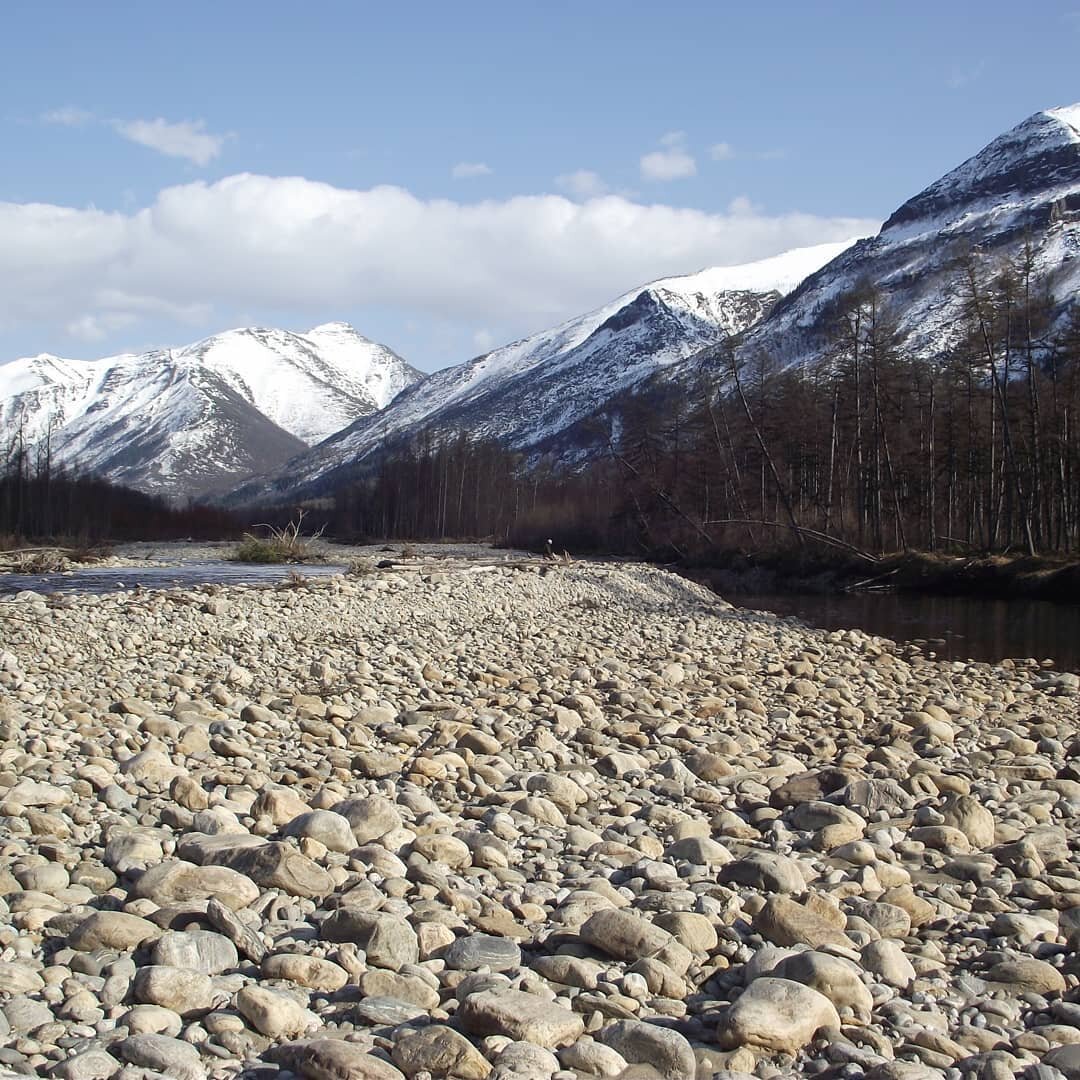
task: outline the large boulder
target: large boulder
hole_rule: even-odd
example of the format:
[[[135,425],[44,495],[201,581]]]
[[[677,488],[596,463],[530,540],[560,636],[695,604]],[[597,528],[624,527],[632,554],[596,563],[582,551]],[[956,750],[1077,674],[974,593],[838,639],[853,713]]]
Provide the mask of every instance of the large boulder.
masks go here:
[[[841,1022],[837,1011],[827,997],[812,988],[788,979],[764,977],[754,980],[721,1018],[718,1029],[718,1040],[724,1048],[749,1047],[775,1053],[794,1054],[811,1042],[817,1032],[823,1028],[840,1029]]]

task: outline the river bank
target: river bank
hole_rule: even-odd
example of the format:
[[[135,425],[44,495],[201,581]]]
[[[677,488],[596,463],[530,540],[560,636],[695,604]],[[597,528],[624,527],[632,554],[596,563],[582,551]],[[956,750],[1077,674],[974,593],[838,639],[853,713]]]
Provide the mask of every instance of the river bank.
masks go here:
[[[1080,815],[1080,776],[1074,767],[1079,679],[1028,665],[936,663],[860,631],[823,632],[777,616],[734,609],[704,588],[646,565],[447,566],[330,577],[283,589],[216,587],[5,601],[0,672],[1,1062],[8,1068],[63,1077],[149,1076],[416,1079],[424,1074],[554,1080],[619,1076],[638,1066],[672,1080],[716,1073],[899,1078],[1019,1074],[1039,1066],[1072,1072],[1080,978],[1080,858],[1069,838]]]

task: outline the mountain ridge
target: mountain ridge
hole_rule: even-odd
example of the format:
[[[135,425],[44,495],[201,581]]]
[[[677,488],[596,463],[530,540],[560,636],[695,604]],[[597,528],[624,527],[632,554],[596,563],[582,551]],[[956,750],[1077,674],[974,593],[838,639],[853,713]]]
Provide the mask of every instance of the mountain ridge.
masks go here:
[[[154,493],[172,496],[198,495],[230,485],[257,471],[274,467],[358,417],[379,409],[421,375],[393,351],[358,334],[348,323],[327,323],[303,333],[260,327],[229,329],[186,346],[87,360],[72,360],[43,353],[0,366],[0,430],[58,462]]]
[[[430,375],[401,393],[390,408],[360,419],[285,465],[280,476],[296,473],[300,483],[252,481],[235,494],[240,501],[295,494],[369,456],[385,442],[436,421],[446,430],[467,430],[475,437],[501,440],[517,450],[544,443],[555,433],[582,421],[613,396],[760,321],[784,291],[795,287],[808,270],[831,258],[851,241],[798,249],[742,266],[708,268],[688,275],[662,278],[627,292],[597,309]]]

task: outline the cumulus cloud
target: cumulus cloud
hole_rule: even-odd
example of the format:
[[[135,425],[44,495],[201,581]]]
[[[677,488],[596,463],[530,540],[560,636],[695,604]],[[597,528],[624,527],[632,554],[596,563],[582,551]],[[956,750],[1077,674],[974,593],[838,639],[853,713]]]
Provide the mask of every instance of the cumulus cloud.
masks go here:
[[[709,266],[750,261],[796,247],[870,234],[877,222],[794,212],[768,216],[742,201],[719,213],[632,201],[616,194],[578,202],[556,194],[471,202],[420,198],[397,186],[354,191],[305,179],[239,174],[211,183],[199,181],[162,189],[152,204],[129,212],[0,201],[0,327],[67,326],[84,336],[110,332],[122,318],[157,325],[168,320],[207,324],[212,329],[252,311],[328,314],[356,310],[358,298],[373,311],[391,310],[423,321],[443,320],[471,331],[497,320],[500,332],[524,333],[593,307],[645,281]]]
[[[493,172],[492,168],[485,163],[481,162],[461,162],[454,165],[451,170],[451,174],[454,179],[469,179],[489,175]]]
[[[115,122],[115,130],[124,138],[168,156],[183,158],[203,167],[219,155],[228,136],[212,134],[206,131],[204,121],[190,121],[170,122],[160,117],[152,120],[136,120],[128,122]]]
[[[695,158],[686,150],[686,133],[681,131],[672,131],[661,137],[660,142],[664,149],[648,153],[642,156],[639,163],[642,178],[651,181],[667,181],[692,177],[697,171]]]
[[[736,154],[734,148],[730,143],[724,142],[719,142],[710,147],[710,155],[713,160],[720,161],[731,160],[735,158]]]
[[[559,175],[555,179],[556,186],[561,190],[578,199],[585,199],[594,198],[607,194],[609,187],[595,171],[581,169],[573,172]]]

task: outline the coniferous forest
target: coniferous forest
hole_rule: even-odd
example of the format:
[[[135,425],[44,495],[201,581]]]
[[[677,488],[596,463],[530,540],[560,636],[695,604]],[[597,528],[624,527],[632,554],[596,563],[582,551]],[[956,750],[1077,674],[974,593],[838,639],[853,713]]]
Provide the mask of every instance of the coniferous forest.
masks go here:
[[[869,287],[847,301],[833,322],[828,362],[814,369],[780,368],[768,355],[742,356],[730,347],[703,358],[694,382],[657,382],[642,394],[621,398],[593,435],[607,449],[585,467],[564,468],[470,439],[466,432],[437,443],[423,435],[385,454],[374,474],[347,486],[337,495],[332,527],[358,536],[427,538],[481,536],[537,547],[548,537],[571,550],[695,553],[718,549],[824,545],[876,553],[905,550],[1066,554],[1080,550],[1080,307],[1052,323],[1050,299],[1030,288],[1030,267],[1013,267],[982,285],[969,261],[955,280],[964,297],[965,323],[957,345],[932,362],[911,357],[879,294]]]

